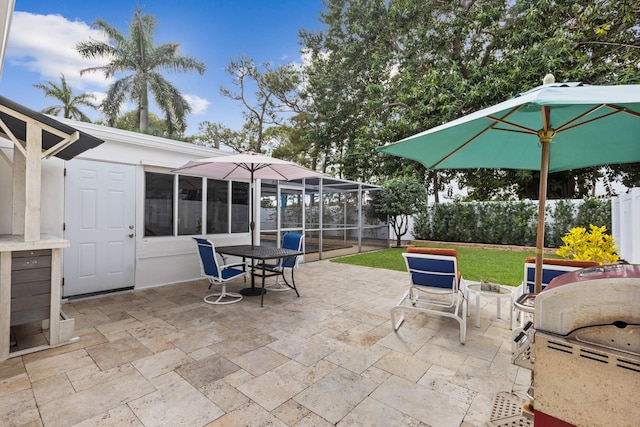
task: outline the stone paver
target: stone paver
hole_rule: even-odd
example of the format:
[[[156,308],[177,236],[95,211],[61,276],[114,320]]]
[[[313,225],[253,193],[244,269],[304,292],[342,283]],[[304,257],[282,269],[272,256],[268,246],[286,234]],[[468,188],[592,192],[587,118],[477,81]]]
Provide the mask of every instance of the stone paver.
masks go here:
[[[245,297],[240,303],[224,306],[205,305],[201,300],[209,291],[207,282],[199,281],[66,303],[63,310],[76,320],[77,342],[0,362],[0,417],[4,425],[87,426],[155,426],[160,425],[211,426],[361,426],[459,426],[484,425],[490,420],[492,398],[499,392],[514,392],[524,399],[530,372],[510,364],[511,346],[508,320],[497,319],[494,298],[481,301],[481,327],[476,329],[473,316],[468,318],[467,345],[459,344],[457,322],[410,312],[399,332],[392,331],[389,311],[405,290],[407,273],[320,261],[301,265],[296,274],[301,297],[292,292],[269,292],[261,309],[260,298]],[[246,285],[242,279],[227,286],[233,293]],[[510,309],[505,301],[502,313]]]

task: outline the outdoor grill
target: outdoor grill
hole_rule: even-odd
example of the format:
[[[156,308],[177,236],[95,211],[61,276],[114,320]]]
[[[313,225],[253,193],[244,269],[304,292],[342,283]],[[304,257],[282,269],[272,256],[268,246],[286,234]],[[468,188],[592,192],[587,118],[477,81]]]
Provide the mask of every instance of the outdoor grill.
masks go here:
[[[512,363],[533,370],[530,393],[535,427],[598,426],[636,426],[640,424],[640,406],[638,402],[640,391],[640,265],[619,265],[587,268],[564,274],[553,280],[545,290],[534,297],[533,322],[517,339],[518,345]]]

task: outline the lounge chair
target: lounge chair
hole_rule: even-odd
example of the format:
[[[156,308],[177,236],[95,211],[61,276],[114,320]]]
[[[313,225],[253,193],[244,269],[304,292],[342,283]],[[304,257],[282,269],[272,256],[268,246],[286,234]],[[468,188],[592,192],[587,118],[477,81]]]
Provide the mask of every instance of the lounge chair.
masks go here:
[[[549,258],[543,258],[542,271],[542,291],[554,279],[568,272],[574,271],[579,269],[598,266],[599,262]],[[536,261],[535,257],[526,257],[524,267],[524,276],[522,284],[516,292],[514,299],[517,300],[522,294],[534,294],[535,273]],[[526,323],[524,313],[518,307],[519,303],[516,303],[513,308],[512,318],[514,322],[512,329],[517,329],[516,324],[517,320],[520,319],[520,328]],[[533,308],[530,308],[528,314],[533,314]]]
[[[595,261],[584,261],[563,259],[547,258],[543,258],[542,285],[543,290],[554,278],[571,271],[600,265]],[[524,277],[522,287],[522,293],[534,293],[535,265],[536,257],[526,257],[524,267]]]
[[[457,258],[457,251],[453,249],[423,248],[408,248],[407,252],[403,253],[409,274],[409,287],[396,306],[391,309],[391,317],[393,329],[397,331],[405,320],[405,310],[416,310],[430,315],[447,317],[455,319],[459,323],[460,331],[460,343],[465,344],[466,337],[467,305],[464,282],[458,269]]]

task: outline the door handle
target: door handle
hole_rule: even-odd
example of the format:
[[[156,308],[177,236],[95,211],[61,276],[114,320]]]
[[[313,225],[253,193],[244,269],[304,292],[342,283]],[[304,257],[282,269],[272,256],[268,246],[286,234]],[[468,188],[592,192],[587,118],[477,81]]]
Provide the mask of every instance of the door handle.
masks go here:
[[[130,233],[128,236],[130,237],[128,238],[133,238],[134,237],[134,233]]]

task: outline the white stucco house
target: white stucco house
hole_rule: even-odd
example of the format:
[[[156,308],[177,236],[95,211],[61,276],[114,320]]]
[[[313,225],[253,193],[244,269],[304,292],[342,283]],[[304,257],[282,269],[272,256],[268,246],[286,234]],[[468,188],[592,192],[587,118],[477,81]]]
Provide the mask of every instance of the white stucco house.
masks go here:
[[[369,201],[377,186],[324,177],[286,182],[257,180],[252,193],[249,181],[219,180],[171,172],[191,160],[232,154],[224,151],[159,137],[45,115],[0,95],[0,360],[73,340],[74,323],[61,310],[62,300],[132,289],[139,289],[190,281],[202,277],[193,236],[207,236],[219,246],[251,243],[249,224],[250,209],[256,205],[257,237],[262,243],[276,245],[288,230],[305,233],[305,254],[313,253],[312,258],[323,259],[323,250],[338,256],[346,251],[372,250],[389,245],[387,225],[376,218],[368,218],[362,206]],[[14,327],[41,321],[41,329],[47,333],[46,344],[25,348],[14,335]],[[14,1],[0,1],[0,74],[2,66]]]
[[[224,155],[222,151],[196,145],[98,125],[57,118],[56,119],[105,142],[68,161],[53,157],[42,162],[41,232],[61,237],[73,243],[63,251],[63,298],[130,288],[142,288],[192,280],[201,276],[191,236],[203,232],[200,217],[189,208],[190,178],[177,176],[169,171],[194,159]],[[226,186],[227,194],[220,188],[215,188],[218,199],[232,201],[224,206],[227,212],[218,212],[215,240],[218,245],[249,243],[250,236],[246,221],[248,206],[248,183],[217,182],[218,186]],[[10,234],[11,202],[11,178],[9,168],[0,168],[0,234]],[[0,148],[10,159],[13,151],[10,143],[0,142]],[[226,219],[226,224],[220,225],[219,217]],[[200,211],[205,203],[196,203]]]

